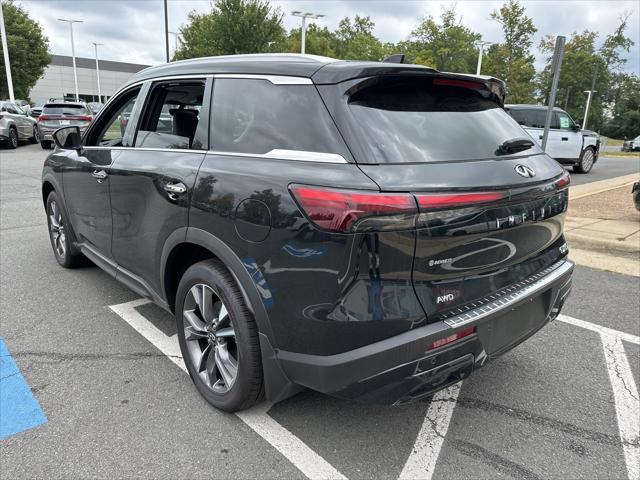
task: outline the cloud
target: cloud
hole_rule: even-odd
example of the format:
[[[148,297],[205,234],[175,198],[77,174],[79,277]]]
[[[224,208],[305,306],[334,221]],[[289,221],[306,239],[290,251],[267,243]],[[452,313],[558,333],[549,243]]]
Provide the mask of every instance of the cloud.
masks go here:
[[[67,55],[71,54],[68,25],[56,20],[60,18],[71,18],[85,21],[74,26],[76,55],[93,58],[94,53],[91,42],[103,43],[99,56],[104,59],[149,64],[165,62],[163,0],[17,0],[43,27],[50,40],[52,53]],[[299,26],[299,19],[288,14],[293,10],[309,11],[326,15],[317,22],[334,30],[344,16],[370,16],[376,25],[375,32],[382,41],[396,42],[407,38],[419,19],[430,15],[438,17],[443,9],[455,4],[464,24],[482,35],[485,40],[499,42],[502,38],[500,26],[489,17],[491,11],[500,7],[503,1],[465,0],[454,1],[379,0],[271,0],[272,5],[282,10],[285,28],[289,29]],[[567,2],[553,2],[545,0],[528,0],[523,3],[538,29],[534,44],[535,48],[544,34],[566,35],[587,29],[600,32],[599,42],[617,26],[621,15],[630,11],[628,34],[636,43],[627,56],[626,70],[640,74],[640,6],[636,0],[579,0]],[[210,0],[169,0],[169,30],[176,31],[186,22],[189,11],[205,12],[210,10]],[[535,49],[538,67],[544,64],[544,57]]]

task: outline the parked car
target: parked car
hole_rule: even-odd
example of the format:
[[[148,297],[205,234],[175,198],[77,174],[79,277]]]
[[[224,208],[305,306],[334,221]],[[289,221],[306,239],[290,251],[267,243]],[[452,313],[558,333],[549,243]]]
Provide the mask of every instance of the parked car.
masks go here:
[[[26,115],[16,104],[3,100],[0,104],[0,143],[1,143],[12,149],[17,148],[20,140],[28,140],[32,143],[38,143],[39,139],[39,131],[34,119]]]
[[[640,135],[633,139],[624,141],[622,146],[621,151],[626,152],[636,151],[640,151]]]
[[[561,109],[556,107],[553,112],[546,150],[547,154],[562,164],[572,166],[575,173],[588,173],[596,162],[599,156],[600,140],[597,133],[586,130],[582,130],[579,124],[575,123],[568,113]],[[506,105],[505,109],[539,145],[542,141],[547,107],[538,105]]]
[[[91,102],[86,105],[90,108],[90,109],[94,115],[98,113],[101,109],[103,106],[103,104],[99,102]]]
[[[37,120],[40,131],[40,142],[43,149],[50,149],[52,146],[52,135],[54,131],[63,126],[75,125],[79,127],[81,133],[83,133],[92,120],[93,116],[89,108],[84,103],[78,102],[58,102],[44,104],[42,111]]]
[[[444,73],[418,65],[340,61],[313,56],[284,54],[233,56],[182,61],[142,70],[111,98],[82,136],[78,125],[61,128],[53,135],[58,148],[44,161],[42,191],[54,256],[63,267],[73,267],[85,256],[138,293],[175,314],[181,353],[197,389],[213,406],[229,411],[247,408],[264,398],[275,403],[305,387],[335,396],[397,405],[433,395],[529,337],[558,315],[571,288],[572,266],[562,230],[568,199],[569,174],[530,139],[525,132],[503,109],[504,82],[494,79]],[[131,112],[123,132],[120,128],[123,112]],[[170,115],[171,129],[160,118]]]
[[[36,119],[36,121],[42,112],[42,109],[44,105],[45,104],[41,103],[33,106],[29,109],[29,116]]]

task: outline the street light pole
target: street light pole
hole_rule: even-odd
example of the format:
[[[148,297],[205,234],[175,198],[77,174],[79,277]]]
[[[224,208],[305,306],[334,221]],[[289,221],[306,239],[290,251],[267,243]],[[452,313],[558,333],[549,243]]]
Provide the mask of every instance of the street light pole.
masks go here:
[[[104,44],[97,43],[95,42],[91,42],[94,46],[95,51],[96,73],[97,80],[98,96],[98,103],[102,103],[101,89],[100,82],[99,62],[98,59],[98,46],[103,46]]]
[[[479,49],[479,53],[477,65],[476,75],[480,75],[481,71],[483,57],[484,47],[489,45],[493,42],[483,41],[479,41],[475,43],[477,44],[476,45]]]
[[[169,42],[168,19],[168,13],[167,0],[164,0],[164,18],[165,38],[166,60],[167,63],[171,62],[170,61],[169,46]]]
[[[292,11],[290,15],[300,17],[302,18],[301,39],[301,54],[305,54],[306,30],[306,19],[308,18],[313,19],[317,19],[325,16],[321,14],[316,14],[308,12],[304,13],[300,11]]]
[[[15,100],[14,95],[9,56],[4,19],[2,7],[2,3],[0,1],[0,14],[1,40],[2,44],[5,67],[8,86],[9,99],[13,102]]]
[[[582,129],[586,129],[587,127],[587,123],[590,106],[592,99],[592,94],[598,92],[595,90],[588,90],[583,92],[588,94],[583,123],[582,128]]]
[[[179,40],[180,33],[178,32],[169,31],[168,33],[174,36],[174,57],[178,49]]]
[[[58,19],[60,21],[68,23],[70,28],[70,34],[72,54],[72,58],[74,78],[75,92],[76,101],[80,101],[79,95],[76,64],[75,53],[74,41],[73,28],[73,23],[84,23],[78,20]]]

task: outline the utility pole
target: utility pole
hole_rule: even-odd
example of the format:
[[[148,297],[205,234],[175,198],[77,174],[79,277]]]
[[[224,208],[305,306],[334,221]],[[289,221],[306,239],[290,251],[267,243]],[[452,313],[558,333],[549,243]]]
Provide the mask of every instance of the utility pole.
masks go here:
[[[4,19],[2,7],[2,3],[0,1],[0,17],[1,39],[3,51],[4,60],[6,72],[6,76],[8,84],[8,88],[9,98],[12,102],[15,100],[12,79],[10,61]]]
[[[70,34],[72,54],[73,71],[74,75],[75,93],[76,101],[80,102],[79,95],[76,64],[74,43],[73,26],[74,23],[84,23],[78,20],[58,19],[60,21],[68,23],[70,28]]]
[[[301,54],[305,54],[306,26],[306,19],[308,18],[312,19],[316,19],[324,17],[324,15],[320,14],[308,13],[310,12],[304,13],[300,11],[292,11],[290,15],[300,17],[302,18],[301,39]]]
[[[98,59],[98,46],[103,46],[104,44],[97,43],[95,42],[91,42],[94,46],[95,51],[96,73],[97,80],[98,96],[98,103],[102,103],[101,89],[100,82],[99,62]]]
[[[598,92],[595,90],[588,90],[583,92],[588,94],[588,96],[587,101],[585,109],[584,118],[583,122],[582,129],[586,129],[587,127],[587,123],[590,106],[592,99],[592,94]]]
[[[571,86],[568,86],[566,92],[564,102],[564,110],[566,111],[567,109],[568,101],[571,90]]]
[[[552,61],[551,72],[553,76],[551,89],[549,97],[542,142],[541,146],[543,151],[546,151],[547,140],[555,102],[562,60],[566,38],[563,36],[557,36],[556,39],[554,53]]]
[[[169,42],[168,19],[168,15],[167,0],[163,0],[164,6],[164,20],[165,38],[166,60],[167,63],[171,62],[170,61],[169,46]]]
[[[479,41],[474,44],[479,48],[479,53],[477,65],[476,75],[480,75],[481,71],[483,57],[484,47],[487,46],[491,45],[492,42],[484,41]]]

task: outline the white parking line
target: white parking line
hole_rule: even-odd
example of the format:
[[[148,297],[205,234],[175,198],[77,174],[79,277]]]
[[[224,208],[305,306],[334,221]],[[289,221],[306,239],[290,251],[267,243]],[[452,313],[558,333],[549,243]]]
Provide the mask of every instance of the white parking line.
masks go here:
[[[267,403],[250,410],[236,413],[240,419],[284,456],[307,477],[313,480],[336,479],[346,480],[346,477],[310,448],[301,440],[266,413],[270,407]],[[177,336],[168,337],[135,309],[140,306],[151,302],[146,299],[140,299],[108,307],[117,314],[186,373],[187,369],[181,354]]]
[[[612,336],[636,345],[640,344],[640,337],[624,332],[606,327],[582,320],[561,314],[557,318],[557,320],[570,324],[605,335]]]
[[[629,480],[640,480],[640,433],[640,400],[637,388],[621,338],[603,334],[601,335],[607,367],[614,397],[619,432],[623,445],[625,460]]]
[[[414,480],[431,480],[439,455],[456,403],[462,382],[460,382],[435,394],[430,404],[410,455],[400,475],[400,479]]]

